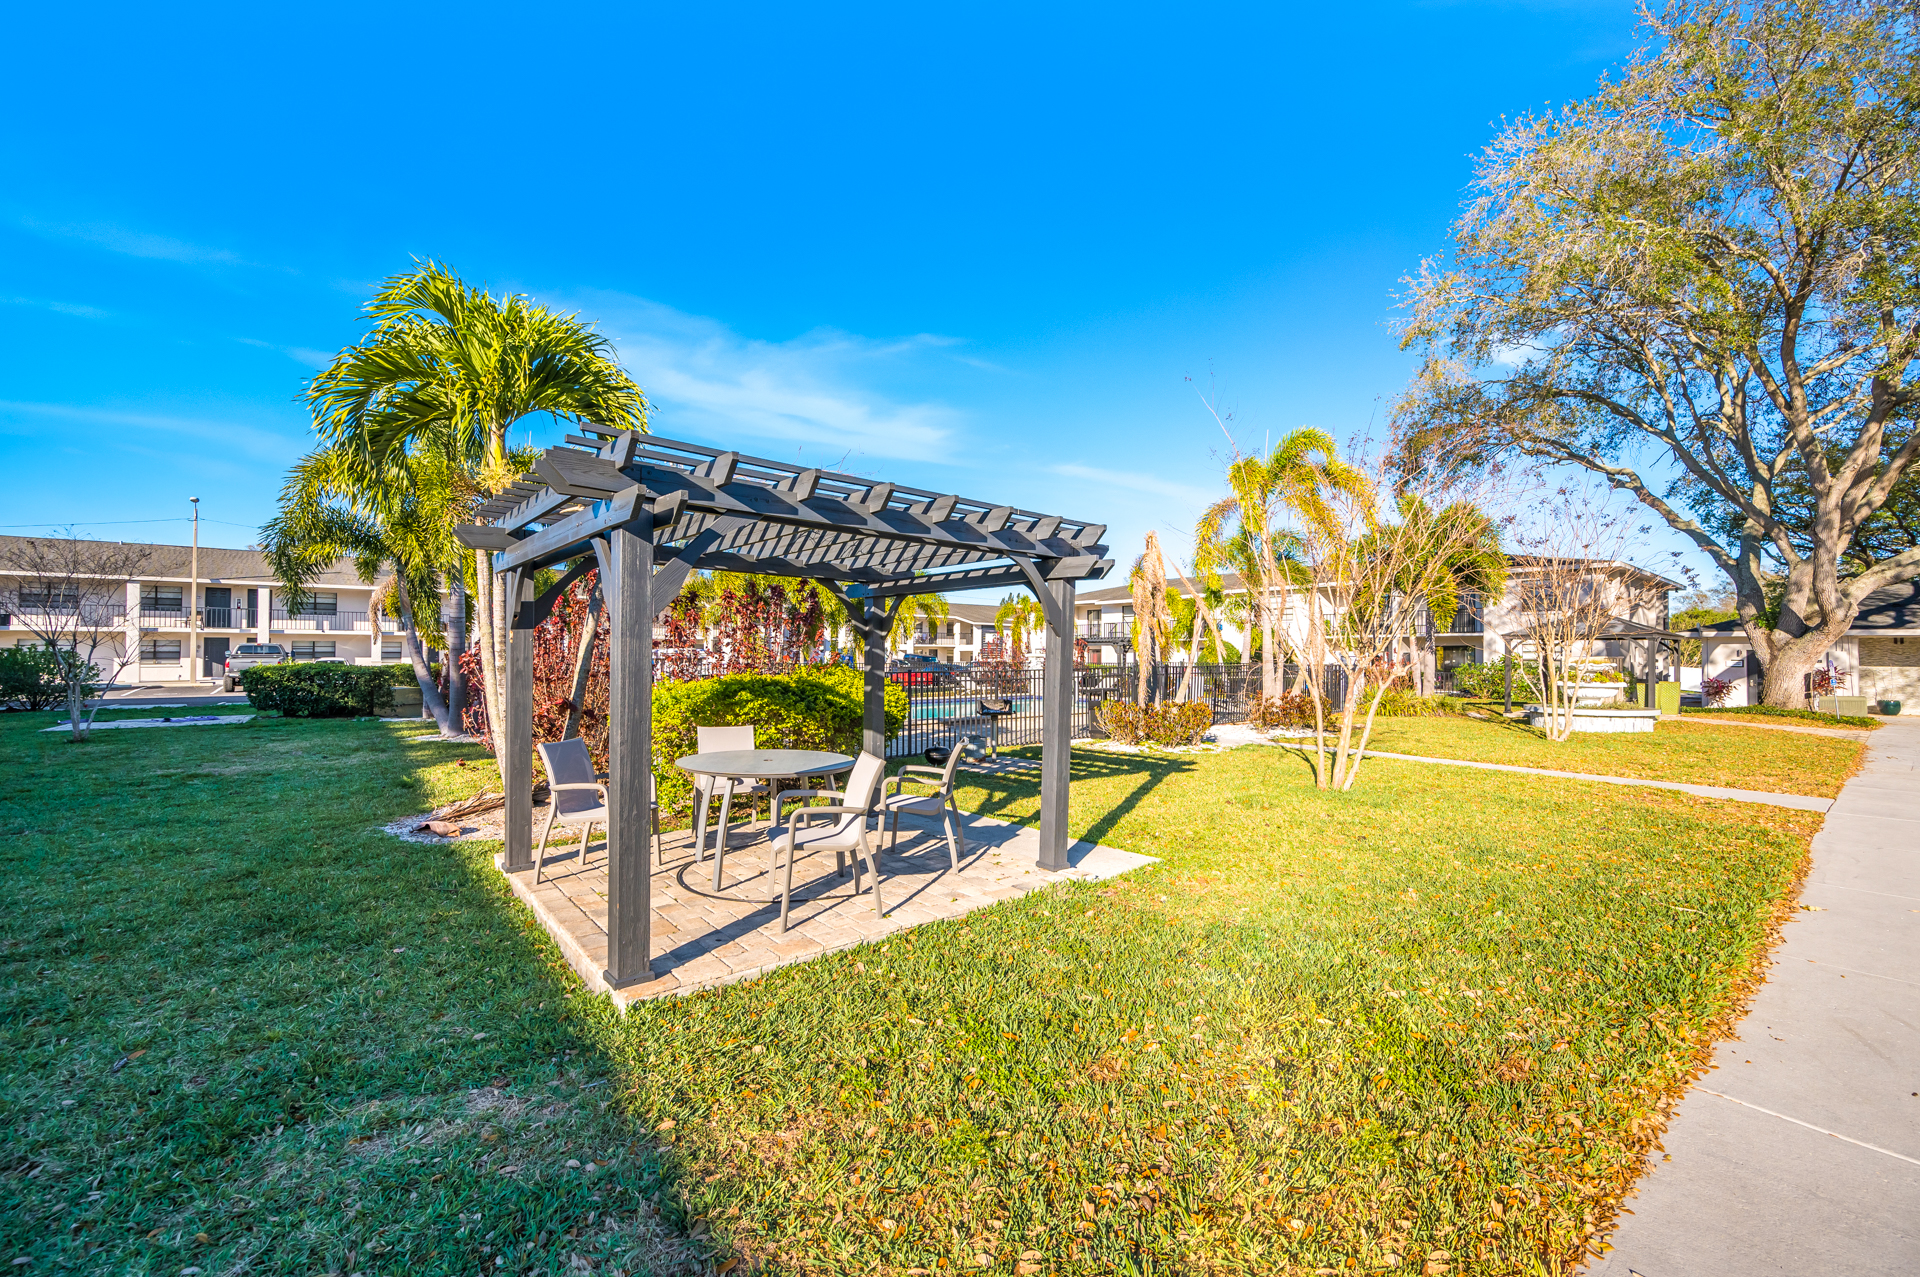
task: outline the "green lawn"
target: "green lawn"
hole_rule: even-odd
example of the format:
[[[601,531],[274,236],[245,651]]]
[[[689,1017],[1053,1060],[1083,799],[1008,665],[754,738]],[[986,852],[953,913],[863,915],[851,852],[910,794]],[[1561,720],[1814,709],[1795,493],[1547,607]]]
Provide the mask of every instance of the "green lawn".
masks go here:
[[[483,847],[405,846],[371,827],[471,792],[498,774],[480,749],[410,739],[419,729],[395,724],[261,720],[249,725],[109,730],[82,744],[38,732],[53,714],[0,714],[0,866],[10,904],[3,925],[4,992],[0,994],[0,1124],[11,1133],[0,1171],[0,1242],[19,1273],[444,1273],[562,1271],[574,1253],[594,1261],[652,1255],[660,1272],[703,1271],[683,1238],[654,1214],[656,1197],[673,1209],[660,1162],[617,1113],[602,1112],[610,1073],[578,1031],[584,1005],[556,952],[502,889]]]
[[[1515,720],[1450,717],[1378,719],[1368,747],[1387,752],[1806,795],[1832,797],[1857,769],[1865,749],[1859,741],[1797,733],[1773,732],[1669,718],[1659,721],[1653,733],[1576,733],[1565,742],[1551,742],[1542,731]]]
[[[1626,1190],[1668,1104],[1754,978],[1769,928],[1789,899],[1818,816],[1654,792],[1373,761],[1352,795],[1317,794],[1297,756],[1264,747],[1174,760],[1083,752],[1075,758],[1074,831],[1163,860],[1116,883],[1074,885],[708,993],[642,1005],[624,1020],[576,993],[557,955],[485,868],[490,847],[402,847],[370,827],[492,781],[474,748],[423,742],[405,725],[295,722],[105,733],[84,746],[31,732],[50,716],[0,716],[0,854],[12,896],[5,945],[5,1244],[36,1271],[335,1273],[706,1271],[705,1252],[784,1273],[1308,1273],[1330,1269],[1533,1274],[1565,1272]],[[972,777],[964,803],[1003,818],[1032,819],[1038,795],[1025,779]]]
[[[1380,761],[1350,796],[1314,793],[1299,760],[1279,750],[1257,748],[1175,761],[1085,752],[1075,759],[1075,831],[1165,860],[1114,884],[1075,886],[683,1001],[643,1006],[607,1036],[636,1116],[660,1126],[684,1169],[688,1208],[748,1257],[807,1273],[980,1271],[1274,1274],[1375,1269],[1397,1255],[1410,1272],[1564,1273],[1627,1190],[1664,1110],[1737,1000],[1800,870],[1817,816],[1587,784],[1502,777]],[[966,803],[997,815],[1030,818],[1038,803],[1031,784],[1002,779],[969,787]]]

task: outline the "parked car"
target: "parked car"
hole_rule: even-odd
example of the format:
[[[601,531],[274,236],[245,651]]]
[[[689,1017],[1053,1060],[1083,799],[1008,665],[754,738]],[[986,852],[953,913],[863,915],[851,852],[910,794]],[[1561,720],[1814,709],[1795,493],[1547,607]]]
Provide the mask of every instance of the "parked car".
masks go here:
[[[222,691],[230,692],[235,691],[241,672],[254,666],[287,663],[291,661],[290,653],[281,644],[242,643],[228,652],[223,668]]]
[[[887,674],[892,680],[907,686],[938,687],[949,687],[958,685],[961,667],[937,662],[923,658],[903,657],[896,662]]]

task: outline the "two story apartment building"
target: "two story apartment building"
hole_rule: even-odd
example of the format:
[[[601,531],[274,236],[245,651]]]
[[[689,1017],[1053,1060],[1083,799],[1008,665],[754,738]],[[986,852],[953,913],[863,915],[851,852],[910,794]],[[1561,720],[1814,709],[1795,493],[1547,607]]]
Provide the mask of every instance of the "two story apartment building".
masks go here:
[[[1509,569],[1513,583],[1500,599],[1469,598],[1449,617],[1430,617],[1422,637],[1423,653],[1437,672],[1461,665],[1500,661],[1509,651],[1522,652],[1526,642],[1516,636],[1527,627],[1528,590],[1515,587],[1530,569],[1526,559],[1514,558]],[[1135,615],[1131,592],[1125,585],[1081,593],[1076,599],[1075,636],[1086,645],[1086,659],[1093,663],[1118,663],[1131,649]],[[1617,591],[1620,601],[1613,613],[1618,619],[1658,629],[1666,627],[1670,596],[1681,584],[1623,562],[1594,561],[1590,577],[1597,587]],[[1282,625],[1296,643],[1305,632],[1306,598],[1298,592],[1291,599]],[[1618,662],[1631,657],[1624,642],[1601,641],[1594,643],[1595,658]],[[1242,654],[1252,650],[1245,625],[1226,624],[1225,636]],[[1246,593],[1247,585],[1237,574],[1222,574],[1222,587],[1229,599]],[[1188,597],[1176,577],[1168,583],[1177,596]],[[1186,652],[1168,653],[1174,661],[1185,661]],[[1209,651],[1201,659],[1213,660]]]
[[[144,552],[138,572],[89,594],[109,611],[100,620],[119,632],[111,660],[131,657],[121,682],[164,683],[193,682],[216,678],[230,649],[242,643],[280,643],[297,660],[333,660],[361,664],[405,660],[397,621],[376,615],[371,603],[375,587],[361,580],[351,563],[343,559],[314,580],[302,604],[289,608],[261,551],[200,547],[196,580],[191,547],[153,544],[126,548]],[[31,611],[61,602],[50,596],[56,588],[22,573],[0,570],[0,646],[38,645],[27,624]]]

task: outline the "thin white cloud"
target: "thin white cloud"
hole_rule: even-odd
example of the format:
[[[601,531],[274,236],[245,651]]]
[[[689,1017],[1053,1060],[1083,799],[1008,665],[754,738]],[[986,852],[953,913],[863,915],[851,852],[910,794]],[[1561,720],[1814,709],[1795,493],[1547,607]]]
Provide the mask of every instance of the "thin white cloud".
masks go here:
[[[112,314],[106,310],[74,303],[44,299],[14,296],[0,299],[4,304],[44,309],[81,318],[100,319],[109,318]]]
[[[266,460],[284,463],[300,453],[300,442],[260,427],[231,422],[203,420],[109,410],[78,405],[0,400],[0,430],[7,430],[8,418],[33,418],[135,429],[148,443],[156,432],[194,440]],[[16,428],[8,433],[27,433]]]
[[[100,222],[53,223],[21,218],[21,225],[42,236],[80,241],[130,256],[192,264],[252,265],[227,250],[204,247],[173,238]]]
[[[594,292],[575,295],[568,304],[597,319],[628,369],[658,408],[663,434],[687,428],[737,437],[740,431],[817,448],[823,459],[848,455],[940,461],[961,414],[938,402],[899,402],[874,387],[875,380],[924,352],[953,344],[954,339],[925,335],[883,341],[824,329],[782,343],[745,338],[722,323],[627,294]]]
[[[241,337],[234,340],[248,345],[277,352],[316,370],[325,368],[332,363],[335,357],[333,353],[297,346],[285,346],[258,339]]]
[[[1198,505],[1205,505],[1217,495],[1200,488],[1168,480],[1155,475],[1132,472],[1115,471],[1076,464],[1056,465],[1050,468],[1053,473],[1111,487],[1165,497]]]

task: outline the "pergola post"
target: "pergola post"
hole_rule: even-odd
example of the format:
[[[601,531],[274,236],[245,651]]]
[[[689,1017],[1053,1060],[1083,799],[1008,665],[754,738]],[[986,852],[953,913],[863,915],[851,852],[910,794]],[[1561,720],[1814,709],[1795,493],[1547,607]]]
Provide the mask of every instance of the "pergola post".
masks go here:
[[[502,700],[505,722],[492,725],[505,795],[504,822],[506,872],[511,873],[533,868],[532,825],[533,744],[532,739],[532,669],[533,627],[521,628],[529,618],[532,589],[531,572],[515,571],[508,575],[507,599],[509,610],[504,694]]]
[[[1037,867],[1055,873],[1069,868],[1067,852],[1070,841],[1068,829],[1072,723],[1074,696],[1072,619],[1074,614],[1075,584],[1070,580],[1046,582],[1050,619],[1047,635],[1046,660],[1043,675],[1040,848]]]
[[[863,707],[862,751],[884,758],[886,742],[885,702],[887,642],[893,610],[874,599],[866,599],[863,604],[860,628],[862,637]]]
[[[607,966],[603,974],[609,985],[617,989],[651,979],[650,829],[653,761],[651,692],[654,609],[652,605],[653,548],[650,519],[642,519],[635,525],[616,527],[599,547],[603,594],[610,614],[609,691]]]

